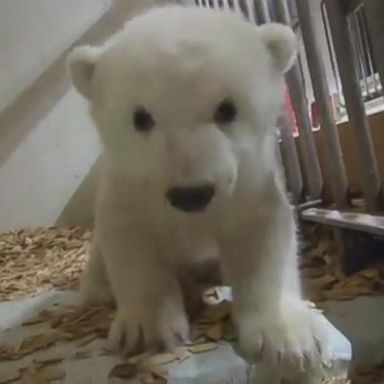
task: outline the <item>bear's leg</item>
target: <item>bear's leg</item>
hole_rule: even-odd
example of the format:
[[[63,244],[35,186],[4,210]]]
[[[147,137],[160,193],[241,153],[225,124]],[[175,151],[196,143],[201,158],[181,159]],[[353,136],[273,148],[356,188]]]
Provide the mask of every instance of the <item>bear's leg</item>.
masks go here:
[[[182,294],[177,275],[161,256],[154,240],[145,232],[141,226],[137,227],[133,224],[114,223],[112,219],[109,225],[99,228],[98,238],[111,287],[116,299],[117,313],[110,330],[109,341],[112,348],[121,349],[127,354],[135,352],[139,349],[155,349],[162,348],[171,349],[186,341],[188,337],[189,328],[184,308]]]
[[[319,364],[323,352],[326,353],[326,325],[321,314],[302,299],[299,281],[295,225],[292,209],[282,196],[275,200],[259,206],[247,223],[243,223],[231,233],[223,236],[222,249],[225,276],[233,289],[234,305],[234,318],[238,334],[239,350],[246,359],[253,362],[260,360],[283,367],[287,364],[296,367],[304,367],[308,362]]]
[[[107,276],[103,259],[100,252],[95,243],[93,243],[88,261],[85,270],[81,279],[81,284],[80,291],[83,305],[113,305],[114,300],[110,285]]]

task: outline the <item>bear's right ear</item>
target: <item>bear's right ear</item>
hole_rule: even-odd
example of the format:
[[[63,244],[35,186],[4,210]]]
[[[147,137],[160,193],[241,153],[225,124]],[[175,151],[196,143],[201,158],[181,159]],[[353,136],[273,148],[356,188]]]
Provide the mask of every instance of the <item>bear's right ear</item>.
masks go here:
[[[269,23],[261,25],[258,29],[263,41],[268,49],[277,68],[284,73],[288,71],[293,65],[298,53],[298,45],[296,37],[293,31],[290,27],[277,23]]]
[[[69,71],[70,76],[73,84],[79,92],[81,94],[86,98],[89,99],[91,98],[92,82],[95,71],[96,64],[101,54],[101,48],[97,47],[85,46],[81,46],[79,47],[75,47],[69,54],[67,63]]]

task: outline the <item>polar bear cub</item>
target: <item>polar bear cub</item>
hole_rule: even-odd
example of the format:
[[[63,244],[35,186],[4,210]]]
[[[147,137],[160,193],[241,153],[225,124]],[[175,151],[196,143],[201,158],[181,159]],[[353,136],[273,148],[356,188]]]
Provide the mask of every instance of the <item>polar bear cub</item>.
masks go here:
[[[193,273],[208,261],[217,261],[225,283],[233,287],[233,315],[238,335],[239,350],[249,359],[266,356],[270,361],[316,359],[325,343],[323,319],[302,298],[298,275],[297,248],[293,212],[279,179],[274,144],[274,126],[281,106],[284,74],[293,64],[296,54],[295,36],[289,28],[278,24],[269,24],[257,27],[230,13],[203,9],[168,6],[152,10],[129,21],[125,27],[101,47],[76,47],[69,56],[69,67],[74,87],[89,100],[91,113],[104,146],[103,169],[96,214],[94,249],[83,282],[83,293],[88,301],[115,300],[117,313],[110,332],[110,342],[130,353],[140,347],[151,348],[158,346],[173,348],[187,339],[189,329],[186,308],[193,297]]]

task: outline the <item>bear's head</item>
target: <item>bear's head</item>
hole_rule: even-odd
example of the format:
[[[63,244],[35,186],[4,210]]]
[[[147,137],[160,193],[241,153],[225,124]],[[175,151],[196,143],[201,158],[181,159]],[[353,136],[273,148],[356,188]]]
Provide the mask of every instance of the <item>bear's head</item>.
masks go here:
[[[229,12],[171,6],[152,10],[128,22],[124,28],[101,47],[76,47],[69,56],[69,68],[73,83],[80,93],[90,101],[91,113],[105,147],[106,155],[114,165],[135,182],[149,185],[176,208],[187,212],[204,210],[210,201],[224,199],[232,194],[237,182],[244,158],[253,152],[262,168],[264,154],[274,150],[269,144],[281,102],[284,74],[291,66],[296,56],[296,39],[290,28],[277,24],[269,24],[257,27]]]

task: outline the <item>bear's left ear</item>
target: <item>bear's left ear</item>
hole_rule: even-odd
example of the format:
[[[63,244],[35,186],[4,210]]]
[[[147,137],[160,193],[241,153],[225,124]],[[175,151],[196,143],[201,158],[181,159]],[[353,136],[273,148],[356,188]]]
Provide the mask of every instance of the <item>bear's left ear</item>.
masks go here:
[[[291,28],[282,24],[274,23],[268,23],[259,27],[259,32],[263,41],[270,52],[274,61],[278,68],[280,70],[285,73],[291,68],[296,58],[298,49],[296,36]]]
[[[67,63],[71,79],[73,84],[79,92],[81,94],[88,99],[92,98],[91,97],[92,89],[92,82],[94,75],[97,62],[102,52],[102,48],[98,47],[84,46],[79,46],[81,47],[76,47],[69,53]]]

